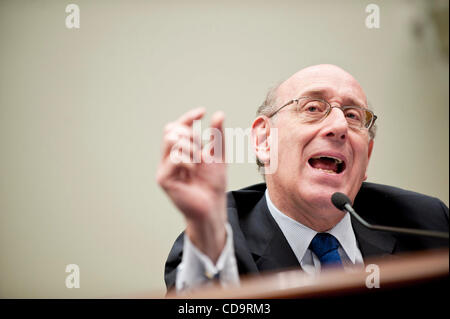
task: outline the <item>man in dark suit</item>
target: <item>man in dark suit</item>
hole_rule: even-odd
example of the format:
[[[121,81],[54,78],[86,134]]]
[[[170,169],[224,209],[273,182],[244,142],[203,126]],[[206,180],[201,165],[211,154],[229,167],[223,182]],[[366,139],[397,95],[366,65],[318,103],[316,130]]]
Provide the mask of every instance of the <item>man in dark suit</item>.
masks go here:
[[[217,113],[212,116],[211,128],[222,134],[213,134],[210,143],[213,147],[202,147],[192,129],[193,122],[203,117],[205,111],[201,109],[192,110],[166,126],[163,143],[162,158],[157,175],[158,182],[186,218],[186,231],[176,240],[166,263],[165,278],[168,289],[175,287],[179,290],[194,288],[215,278],[225,285],[239,283],[239,274],[243,274],[297,267],[308,273],[318,273],[326,266],[356,267],[364,265],[364,259],[370,256],[392,254],[405,251],[447,246],[449,241],[400,235],[365,229],[347,214],[335,208],[329,199],[334,192],[342,192],[348,196],[356,208],[370,223],[448,231],[448,208],[437,199],[391,187],[363,182],[367,177],[366,172],[374,144],[376,115],[368,108],[366,96],[358,83],[349,73],[334,65],[319,65],[302,69],[270,92],[252,125],[252,145],[267,183],[225,194],[226,182],[224,155],[223,113]]]

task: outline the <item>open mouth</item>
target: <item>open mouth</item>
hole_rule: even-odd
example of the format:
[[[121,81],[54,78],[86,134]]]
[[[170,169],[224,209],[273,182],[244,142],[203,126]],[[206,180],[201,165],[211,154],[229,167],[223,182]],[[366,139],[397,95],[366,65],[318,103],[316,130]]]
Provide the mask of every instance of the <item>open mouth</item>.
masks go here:
[[[342,173],[345,170],[346,166],[344,161],[338,158],[329,156],[317,156],[309,159],[308,162],[313,169],[318,169],[327,172],[327,173],[338,174]]]

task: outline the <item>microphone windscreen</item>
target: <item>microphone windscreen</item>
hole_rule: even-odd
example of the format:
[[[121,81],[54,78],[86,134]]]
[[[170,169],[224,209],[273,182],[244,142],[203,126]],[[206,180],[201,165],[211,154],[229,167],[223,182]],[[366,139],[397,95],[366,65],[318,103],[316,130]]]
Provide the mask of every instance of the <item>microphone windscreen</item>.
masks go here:
[[[346,204],[350,204],[351,206],[351,202],[349,198],[344,194],[339,192],[336,192],[332,195],[331,200],[334,206],[340,210],[344,210]]]

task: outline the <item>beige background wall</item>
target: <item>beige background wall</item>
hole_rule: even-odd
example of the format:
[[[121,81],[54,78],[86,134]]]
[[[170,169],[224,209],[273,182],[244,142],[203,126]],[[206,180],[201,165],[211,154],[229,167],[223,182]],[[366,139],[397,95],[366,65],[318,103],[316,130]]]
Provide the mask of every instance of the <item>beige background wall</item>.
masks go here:
[[[0,298],[28,298],[117,297],[149,292],[163,293],[163,263],[175,238],[183,228],[183,219],[155,183],[162,127],[188,109],[204,105],[209,111],[225,110],[227,127],[248,127],[268,88],[305,66],[320,63],[334,63],[349,71],[360,81],[379,117],[379,131],[369,172],[369,180],[410,189],[441,198],[448,206],[449,178],[448,10],[442,21],[447,24],[446,49],[442,50],[436,26],[428,13],[434,1],[75,1],[81,9],[81,29],[65,28],[65,7],[70,1],[0,1]],[[229,190],[261,181],[253,164],[234,164],[229,167]],[[65,265],[77,263],[81,271],[81,289],[65,288]],[[380,5],[380,29],[365,28],[366,7],[370,2]]]

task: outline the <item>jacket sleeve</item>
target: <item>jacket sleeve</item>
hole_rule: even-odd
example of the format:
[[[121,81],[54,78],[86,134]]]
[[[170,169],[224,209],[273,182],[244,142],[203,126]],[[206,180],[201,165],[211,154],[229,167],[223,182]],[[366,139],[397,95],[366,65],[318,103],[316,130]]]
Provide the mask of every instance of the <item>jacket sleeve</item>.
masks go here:
[[[224,286],[236,285],[239,284],[239,276],[237,268],[237,264],[234,252],[233,237],[233,233],[230,224],[226,223],[226,227],[227,237],[225,245],[215,265],[213,261],[190,242],[189,238],[184,235],[183,240],[181,263],[177,260],[176,270],[170,269],[166,276],[171,277],[169,279],[171,286],[168,285],[168,290],[173,289],[173,282],[175,282],[175,287],[177,291],[182,291],[196,288],[203,285],[218,281]]]
[[[166,286],[168,292],[175,288],[176,278],[177,266],[181,263],[182,259],[182,253],[184,242],[184,232],[177,237],[165,263],[165,268],[164,277]]]

